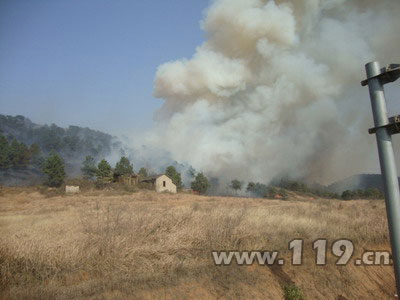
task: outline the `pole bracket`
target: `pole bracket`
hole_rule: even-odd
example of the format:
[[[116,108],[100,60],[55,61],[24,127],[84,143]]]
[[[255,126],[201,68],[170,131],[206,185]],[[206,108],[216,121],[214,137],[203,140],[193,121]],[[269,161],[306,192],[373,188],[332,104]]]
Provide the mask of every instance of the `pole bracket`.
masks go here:
[[[383,68],[380,69],[381,73],[375,76],[366,79],[361,82],[361,85],[364,86],[368,85],[368,81],[375,78],[379,79],[382,85],[392,82],[396,81],[400,76],[400,64],[391,64]]]
[[[378,129],[382,128],[386,128],[389,134],[392,135],[399,133],[400,133],[400,115],[397,115],[389,118],[389,123],[385,125],[372,128],[371,128],[368,130],[369,134],[373,134],[377,132]]]

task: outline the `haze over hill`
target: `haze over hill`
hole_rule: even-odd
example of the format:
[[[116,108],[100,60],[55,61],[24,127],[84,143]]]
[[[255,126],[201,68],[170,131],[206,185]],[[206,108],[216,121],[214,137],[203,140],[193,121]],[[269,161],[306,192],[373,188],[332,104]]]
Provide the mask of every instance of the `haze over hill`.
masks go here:
[[[365,76],[363,67],[366,62],[376,60],[386,63],[398,61],[400,21],[400,2],[388,0],[378,1],[307,1],[217,0],[212,3],[202,22],[202,27],[209,39],[198,47],[191,59],[183,59],[166,63],[159,67],[155,80],[155,95],[166,101],[158,113],[159,127],[149,139],[152,145],[168,150],[178,161],[187,161],[197,169],[203,169],[210,175],[227,179],[227,174],[233,174],[240,179],[254,179],[263,178],[267,181],[276,176],[288,176],[326,184],[333,181],[356,173],[379,172],[374,139],[368,136],[366,131],[372,122],[367,89],[360,86],[360,81]]]
[[[55,124],[47,125],[36,124],[24,116],[8,116],[0,114],[0,134],[6,137],[10,142],[14,139],[29,146],[35,144],[39,146],[41,159],[53,151],[59,153],[64,159],[68,176],[72,177],[81,175],[82,162],[87,155],[93,156],[97,162],[106,157],[113,166],[122,155],[127,156],[133,163],[136,171],[143,166],[156,173],[163,172],[168,165],[174,165],[181,173],[186,186],[190,186],[190,179],[189,172],[196,172],[189,165],[172,160],[168,153],[146,146],[135,148],[129,147],[119,138],[103,132],[77,126],[70,126],[66,128],[59,127]],[[380,174],[359,174],[334,182],[327,186],[311,183],[311,187],[336,193],[341,193],[345,190],[350,190],[375,188],[383,190]],[[0,182],[15,185],[34,183],[40,183],[43,179],[39,166],[29,166],[18,170],[4,172],[0,168]],[[229,193],[218,177],[213,177],[211,183],[210,194],[224,194]],[[267,184],[266,178],[258,178],[256,181]],[[276,176],[275,181],[279,185],[280,178]]]
[[[34,123],[29,119],[23,116],[9,116],[0,114],[0,135],[4,135],[10,144],[15,138],[15,140],[28,146],[35,144],[39,147],[39,160],[43,160],[47,156],[54,151],[62,156],[66,165],[66,171],[69,177],[80,176],[81,172],[82,163],[86,156],[93,156],[97,162],[104,158],[108,160],[113,167],[122,155],[128,157],[134,166],[134,170],[138,171],[140,167],[145,167],[151,172],[156,173],[163,172],[168,165],[173,165],[185,175],[185,171],[189,169],[189,165],[179,163],[175,161],[165,152],[160,149],[155,149],[144,145],[134,148],[127,145],[127,141],[121,138],[96,130],[71,125],[67,128],[60,127],[55,124],[47,125],[42,125]],[[0,183],[6,183],[16,185],[34,183],[40,183],[42,178],[39,163],[14,170],[3,170],[0,163]]]
[[[327,189],[332,192],[341,193],[346,190],[358,190],[356,189],[364,190],[372,188],[378,189],[383,191],[383,183],[382,179],[381,174],[358,174],[335,182],[327,186]],[[400,178],[399,181],[400,183]]]

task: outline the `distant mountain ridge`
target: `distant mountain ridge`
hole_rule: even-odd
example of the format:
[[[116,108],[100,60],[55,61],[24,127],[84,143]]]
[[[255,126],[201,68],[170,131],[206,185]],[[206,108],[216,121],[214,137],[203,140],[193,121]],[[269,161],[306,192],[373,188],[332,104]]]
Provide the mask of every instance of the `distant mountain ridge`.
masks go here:
[[[23,116],[12,116],[0,114],[0,134],[4,136],[9,140],[15,139],[19,142],[25,143],[28,146],[35,144],[39,146],[42,156],[47,156],[52,150],[58,153],[65,159],[67,174],[71,176],[79,175],[82,162],[87,155],[93,156],[96,161],[112,156],[119,156],[124,155],[130,158],[137,165],[153,165],[162,171],[168,165],[174,164],[181,171],[188,169],[188,166],[175,162],[165,153],[143,146],[135,151],[135,159],[133,159],[133,149],[126,147],[119,138],[106,133],[88,128],[76,126],[70,126],[65,129],[54,124],[48,125],[42,125],[34,123],[30,119]],[[380,174],[358,174],[333,183],[327,186],[317,185],[314,187],[336,193],[341,193],[346,190],[355,190],[359,189],[364,190],[371,188],[383,189],[382,179]],[[17,185],[19,182],[39,180],[40,174],[39,170],[31,167],[24,170],[14,171],[0,171],[0,183],[9,182]]]
[[[0,114],[0,137],[4,136],[10,144],[15,140],[29,147],[35,143],[40,149],[40,158],[44,158],[54,151],[64,158],[67,176],[72,177],[81,175],[81,169],[83,160],[89,155],[93,157],[96,162],[105,159],[113,166],[123,156],[127,157],[133,164],[135,172],[144,165],[148,170],[156,173],[163,172],[167,166],[173,165],[182,173],[183,179],[191,177],[185,175],[190,167],[188,164],[178,162],[172,159],[169,153],[163,149],[155,148],[144,145],[134,148],[128,144],[132,141],[124,139],[96,130],[71,125],[66,128],[61,127],[54,124],[49,125],[47,124],[42,125],[34,123],[30,119],[20,115],[14,116],[4,115]],[[0,163],[0,184],[15,185],[38,184],[42,181],[43,174],[37,166],[30,165],[24,168],[3,170]]]
[[[381,174],[357,174],[359,175],[354,175],[342,180],[333,183],[327,186],[327,189],[332,192],[341,193],[346,190],[354,190],[358,189],[365,190],[369,188],[376,188],[383,191],[383,183],[382,179]],[[399,181],[400,184],[400,178]]]
[[[28,145],[37,144],[44,153],[55,151],[60,153],[65,156],[73,157],[84,154],[96,156],[103,154],[108,154],[113,150],[120,148],[122,145],[118,139],[109,134],[87,128],[76,126],[70,126],[65,129],[54,124],[48,125],[41,125],[33,123],[30,119],[20,115],[16,116],[0,115],[0,133],[9,138],[13,138]]]
[[[67,175],[79,175],[82,162],[87,155],[91,155],[97,160],[99,160],[117,153],[118,155],[123,154],[126,149],[118,138],[109,134],[99,131],[77,126],[70,126],[65,129],[54,124],[48,125],[42,125],[34,123],[29,119],[20,115],[16,116],[0,115],[0,134],[5,137],[10,143],[15,140],[28,146],[35,144],[39,147],[41,157],[47,156],[50,152],[55,151],[65,159]],[[38,177],[40,173],[37,167],[30,166],[22,170],[2,170],[0,176],[0,182],[14,182],[33,180]]]

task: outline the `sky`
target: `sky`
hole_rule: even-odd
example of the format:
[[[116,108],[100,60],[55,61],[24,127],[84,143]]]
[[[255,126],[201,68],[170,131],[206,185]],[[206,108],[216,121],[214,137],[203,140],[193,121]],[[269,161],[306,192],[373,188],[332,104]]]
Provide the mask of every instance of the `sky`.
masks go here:
[[[158,66],[165,62],[191,56],[205,38],[200,26],[204,11],[209,4],[209,0],[159,0],[155,1],[109,0],[71,0],[67,1],[53,0],[0,0],[0,114],[23,115],[40,124],[55,123],[61,126],[76,125],[95,129],[118,135],[128,135],[153,127],[153,113],[164,103],[153,96],[153,81]]]
[[[258,1],[168,0],[139,1],[132,0],[0,0],[0,114],[23,115],[40,124],[78,125],[125,137],[127,144],[137,146],[141,144],[168,152],[172,158],[214,175],[237,174],[251,170],[255,179],[307,169],[323,170],[331,177],[339,178],[355,172],[366,172],[367,166],[377,167],[377,155],[372,136],[367,135],[368,124],[372,128],[372,116],[367,88],[359,84],[365,77],[363,65],[370,59],[379,59],[382,64],[399,63],[396,38],[400,24],[397,19],[400,6],[390,0],[379,2],[369,1],[367,7],[362,0],[346,2],[352,9],[343,9],[341,1],[332,1],[333,6],[321,4],[295,12],[271,1],[257,6]],[[400,84],[385,85],[389,115],[400,114]],[[309,148],[296,151],[301,157],[293,156],[293,143],[306,132],[299,145]],[[332,160],[336,167],[319,165],[309,161],[319,157],[323,162]],[[274,128],[278,129],[288,125],[285,135],[274,135]],[[346,148],[350,153],[363,158],[353,159],[341,151]],[[288,111],[299,124],[286,122]],[[296,87],[296,92],[284,94],[288,86]],[[300,7],[314,1],[294,2]],[[153,93],[154,88],[163,99],[156,99]],[[325,156],[320,155],[322,149],[331,149]],[[322,124],[332,122],[328,132]],[[159,123],[153,121],[158,109]],[[202,19],[208,35],[201,29]],[[233,52],[240,60],[231,60]],[[319,76],[321,69],[330,71]],[[332,158],[333,148],[338,157]],[[329,92],[337,88],[337,95]],[[281,169],[287,165],[292,169]],[[314,177],[322,178],[315,172]],[[355,166],[346,162],[353,161]]]

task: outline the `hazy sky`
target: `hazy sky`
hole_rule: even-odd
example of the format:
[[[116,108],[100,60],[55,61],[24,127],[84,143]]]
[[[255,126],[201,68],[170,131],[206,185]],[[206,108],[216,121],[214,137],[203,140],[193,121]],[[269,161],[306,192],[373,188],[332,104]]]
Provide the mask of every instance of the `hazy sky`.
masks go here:
[[[14,115],[20,114],[28,117],[38,123],[55,123],[63,126],[74,125],[85,126],[116,134],[122,133],[127,134],[152,126],[153,112],[162,105],[162,100],[155,99],[152,94],[154,77],[157,67],[164,62],[191,56],[204,39],[199,23],[210,0],[160,0],[154,1],[118,0],[70,0],[66,1],[52,0],[0,0],[0,113]]]

